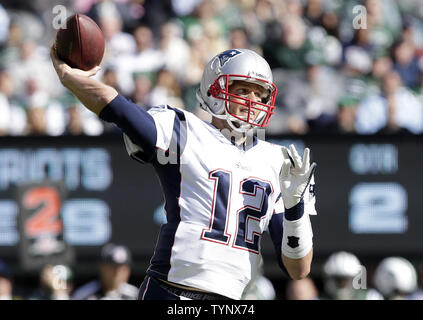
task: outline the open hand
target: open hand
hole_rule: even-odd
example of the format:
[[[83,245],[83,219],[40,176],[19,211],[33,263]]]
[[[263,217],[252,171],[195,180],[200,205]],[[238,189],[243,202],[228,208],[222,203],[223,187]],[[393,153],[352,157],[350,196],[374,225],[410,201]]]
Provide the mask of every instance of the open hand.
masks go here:
[[[288,209],[293,207],[300,202],[309,183],[317,165],[315,162],[310,167],[310,152],[309,148],[305,148],[303,158],[300,157],[295,147],[291,144],[288,150],[286,147],[282,147],[282,151],[284,158],[280,174],[280,184],[284,206]]]

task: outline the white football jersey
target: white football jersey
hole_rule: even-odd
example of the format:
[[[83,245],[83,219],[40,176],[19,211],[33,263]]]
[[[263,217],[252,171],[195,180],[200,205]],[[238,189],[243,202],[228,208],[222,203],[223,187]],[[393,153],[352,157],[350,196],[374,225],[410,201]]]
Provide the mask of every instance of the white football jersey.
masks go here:
[[[284,211],[282,200],[280,196],[279,175],[283,158],[280,146],[272,144],[256,139],[248,146],[236,146],[212,125],[199,119],[194,114],[167,106],[153,107],[148,112],[154,119],[157,131],[156,154],[150,161],[158,174],[164,194],[167,223],[162,226],[151,263],[147,273],[153,276],[172,282],[209,291],[239,300],[246,285],[258,273],[261,259],[260,250],[260,239],[266,230],[273,215]],[[132,142],[128,136],[124,135],[125,144],[129,154],[136,159],[144,159],[141,148]],[[308,207],[309,214],[314,214],[314,204]]]

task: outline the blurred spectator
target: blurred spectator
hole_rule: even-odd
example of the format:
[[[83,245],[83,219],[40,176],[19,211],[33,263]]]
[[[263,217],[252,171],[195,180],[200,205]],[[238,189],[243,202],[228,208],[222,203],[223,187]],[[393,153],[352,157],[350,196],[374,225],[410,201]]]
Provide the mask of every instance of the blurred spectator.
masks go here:
[[[10,20],[8,15],[3,6],[0,3],[0,46],[5,43],[8,39],[9,35],[9,26]]]
[[[16,97],[14,88],[15,88],[12,78],[7,70],[0,70],[0,108],[2,116],[0,119],[0,131],[1,135],[22,135],[25,129],[27,121],[26,113],[23,107]]]
[[[345,45],[344,48],[343,58],[344,64],[344,70],[348,75],[355,76],[363,74],[366,74],[371,71],[372,65],[372,59],[374,47],[369,38],[371,32],[367,29],[358,29],[355,33],[354,37],[351,42]]]
[[[187,0],[183,1],[177,0],[171,0],[171,4],[174,11],[176,15],[181,16],[186,16],[192,13],[195,8],[201,0]]]
[[[43,135],[47,134],[47,130],[46,109],[48,101],[47,102],[48,97],[46,93],[39,91],[40,92],[35,92],[31,94],[28,98],[28,116],[26,132],[27,135]]]
[[[278,69],[274,74],[274,79],[275,83],[278,83],[278,95],[276,101],[277,107],[267,129],[267,133],[274,134],[288,133],[299,134],[305,134],[308,130],[308,126],[305,117],[305,105],[307,104],[308,92],[308,85],[305,72],[289,71]]]
[[[231,29],[238,28],[244,28],[249,38],[253,44],[260,45],[264,43],[268,39],[266,32],[266,25],[271,21],[263,21],[254,6],[258,6],[258,2],[254,1],[244,0],[240,0],[237,7],[232,7],[231,14],[229,18],[227,23]]]
[[[119,15],[109,15],[111,16],[101,17],[99,21],[99,25],[103,33],[106,44],[106,51],[103,60],[106,61],[109,59],[112,59],[120,55],[130,54],[134,54],[136,50],[136,46],[135,41],[132,35],[123,31],[123,26]]]
[[[398,300],[407,299],[407,296],[415,292],[417,288],[417,274],[414,267],[407,259],[400,257],[389,257],[382,260],[376,268],[373,281],[377,290],[382,293],[386,300]]]
[[[19,46],[19,51],[20,53],[19,60],[14,61],[7,65],[7,68],[14,81],[16,93],[18,95],[24,96],[27,94],[26,89],[26,84],[30,81],[34,81],[37,88],[45,92],[52,97],[56,97],[65,91],[59,84],[59,80],[55,74],[46,48],[38,45],[34,40],[28,39],[24,39]]]
[[[30,135],[50,135],[55,136],[63,134],[65,129],[65,115],[61,104],[49,100],[49,96],[46,92],[35,89],[27,98],[27,126],[25,130],[25,134]],[[33,82],[29,80],[28,87],[31,87]],[[34,89],[28,89],[30,92]]]
[[[416,52],[415,47],[413,43],[409,41],[401,41],[393,46],[394,68],[398,73],[401,77],[403,84],[408,87],[413,88],[418,88],[421,71],[419,67],[418,58]]]
[[[356,112],[358,104],[358,100],[353,97],[346,96],[341,99],[338,104],[337,121],[338,126],[337,130],[341,133],[356,133],[355,125],[356,117]]]
[[[172,4],[172,0],[163,0],[159,1],[155,0],[131,0],[132,3],[141,4],[145,9],[145,13],[140,21],[138,18],[138,24],[141,23],[149,26],[155,35],[159,34],[160,30],[160,26],[162,25],[172,18],[174,15]]]
[[[157,105],[165,104],[175,107],[184,109],[184,104],[181,98],[181,89],[177,80],[173,73],[169,70],[163,69],[158,72],[157,77],[156,83],[150,94],[150,102],[152,106]]]
[[[423,132],[423,108],[420,102],[417,98],[410,90],[403,86],[399,73],[392,71],[383,77],[382,94],[372,94],[362,100],[357,109],[356,128],[358,133],[363,134],[370,134],[378,132],[393,133],[403,131],[419,134]]]
[[[401,30],[401,19],[398,6],[394,0],[365,0],[365,6],[367,10],[367,27],[370,33],[369,36],[373,45],[380,48],[387,48],[391,46]]]
[[[301,0],[285,0],[286,8],[286,15],[288,16],[290,15],[294,16],[301,17],[304,15],[304,11],[303,4]],[[274,10],[276,6],[274,6],[273,5],[272,10]],[[261,1],[264,2],[268,2],[266,1]],[[275,2],[275,3],[276,4],[278,1]],[[280,0],[279,3],[281,2]]]
[[[186,69],[190,71],[185,73],[184,82],[187,86],[196,85],[200,83],[205,63],[208,58],[208,54],[207,47],[203,45],[205,38],[200,38],[191,40],[190,45],[190,60]]]
[[[318,290],[313,281],[310,277],[299,280],[290,280],[286,287],[286,300],[318,300],[319,298]]]
[[[334,37],[340,40],[341,42],[341,38],[339,34],[339,30],[340,26],[339,27],[340,22],[340,18],[335,11],[328,10],[323,13],[322,20],[321,24],[328,34],[329,35]]]
[[[104,19],[106,21],[110,18],[117,18],[121,22],[122,28],[124,28],[126,32],[131,32],[136,25],[145,14],[145,9],[143,5],[145,1],[144,0],[138,1],[125,1],[103,0],[95,1],[90,4],[85,4],[86,7],[82,7],[77,9],[82,9],[82,13],[84,13],[100,24],[100,21]]]
[[[261,55],[263,55],[262,48],[259,46],[255,45],[251,43],[248,35],[246,29],[242,27],[237,27],[239,28],[235,28],[230,31],[230,47],[233,48],[245,48],[250,49],[256,52]]]
[[[109,62],[117,69],[117,79],[123,94],[130,96],[133,92],[134,89],[133,74],[139,72],[154,72],[159,70],[164,64],[163,55],[156,47],[154,40],[153,34],[150,28],[144,25],[139,25],[134,31],[134,36],[136,44],[136,51],[135,55],[128,54],[119,56]]]
[[[331,124],[336,117],[337,109],[337,103],[344,89],[343,78],[332,69],[324,66],[314,65],[310,65],[307,69],[306,73],[307,77],[307,101],[305,107],[305,117],[311,132],[317,132]]]
[[[329,299],[330,300],[379,300],[383,298],[374,289],[368,290],[365,289],[367,283],[366,274],[363,270],[358,258],[353,254],[345,251],[339,251],[330,255],[323,266],[324,280],[324,291],[319,298],[323,300]]]
[[[275,111],[275,116],[278,120],[270,122],[268,130],[272,133],[285,133],[304,134],[308,132],[318,132],[326,129],[336,121],[337,109],[337,104],[344,89],[344,78],[332,68],[320,65],[307,64],[306,70],[302,71],[279,72],[275,73],[275,81],[279,81],[279,90],[276,105],[280,106]]]
[[[103,246],[101,253],[101,262],[99,268],[99,279],[90,282],[77,289],[72,296],[72,300],[135,300],[138,296],[138,288],[128,283],[131,271],[131,256],[129,251],[125,246],[117,245],[111,243]]]
[[[304,10],[304,16],[311,24],[316,25],[321,25],[322,23],[324,11],[323,6],[323,0],[308,0],[306,3]]]
[[[187,43],[183,38],[183,27],[174,21],[169,21],[161,26],[160,32],[159,49],[163,53],[164,64],[165,68],[172,72],[176,76],[178,81],[182,84],[184,79],[187,68],[190,58],[190,49]]]
[[[83,123],[81,115],[81,112],[78,106],[78,104],[73,104],[68,107],[68,118],[69,116],[68,122],[66,128],[66,133],[72,135],[79,135],[83,134]]]
[[[294,70],[300,70],[305,68],[307,63],[307,54],[312,48],[307,36],[307,32],[306,25],[300,17],[294,16],[289,16],[284,19],[280,26],[281,30],[277,32],[281,34],[277,42],[274,43],[270,42],[264,44],[263,47],[264,56],[272,68],[280,68]]]
[[[365,94],[380,94],[383,81],[384,77],[390,73],[392,69],[393,65],[392,59],[388,55],[382,52],[374,57],[372,69],[369,79],[368,83],[368,87]]]
[[[119,92],[121,91],[117,76],[117,69],[112,66],[107,66],[105,69],[103,74],[102,75],[102,82],[114,88]]]
[[[143,72],[134,74],[135,82],[135,87],[134,94],[132,99],[137,105],[146,109],[152,105],[150,101],[150,97],[153,87],[154,79],[154,75],[150,73],[141,73]]]
[[[90,111],[82,105],[78,100],[74,102],[69,104],[67,108],[67,114],[64,116],[67,118],[66,125],[64,130],[64,134],[73,135],[80,135],[97,136],[102,134],[105,130],[112,131],[116,128],[109,126],[105,126],[101,120],[97,116],[97,115]]]
[[[231,30],[230,35],[230,44],[231,48],[249,48],[249,43],[247,34],[244,28],[236,28]]]
[[[0,70],[0,114],[2,115],[0,118],[0,135],[6,135],[9,133],[9,129],[11,117],[11,107],[9,103],[8,97],[10,96],[11,82],[9,81],[9,77],[8,73],[3,70]]]
[[[34,291],[29,297],[30,300],[70,300],[70,294],[73,289],[73,274],[71,270],[68,266],[62,265],[47,265],[42,268],[40,275],[40,284],[39,288]]]
[[[20,52],[19,45],[22,40],[23,32],[22,27],[16,22],[12,20],[10,23],[8,33],[8,37],[4,46],[0,46],[0,67],[5,67],[11,63],[15,62],[15,61],[19,60]]]
[[[218,8],[212,0],[201,0],[196,6],[192,14],[181,18],[183,24],[185,37],[190,45],[201,46],[201,50],[204,51],[204,55],[203,59],[207,61],[213,57],[218,52],[220,52],[228,48],[228,40],[227,36],[228,28],[224,20],[218,16]],[[203,69],[205,64],[203,61],[201,69]]]

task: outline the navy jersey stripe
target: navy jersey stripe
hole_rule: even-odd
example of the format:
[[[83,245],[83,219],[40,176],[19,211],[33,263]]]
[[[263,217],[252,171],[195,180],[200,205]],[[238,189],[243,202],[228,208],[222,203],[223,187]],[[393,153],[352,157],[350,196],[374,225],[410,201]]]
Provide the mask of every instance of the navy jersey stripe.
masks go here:
[[[153,165],[159,178],[165,197],[165,209],[167,217],[167,223],[162,226],[159,235],[154,254],[149,268],[147,274],[167,280],[167,276],[170,269],[170,262],[172,249],[174,242],[175,235],[181,219],[180,214],[179,199],[181,192],[181,186],[180,157],[186,142],[186,121],[184,113],[177,109],[169,108],[175,111],[175,119],[171,141],[171,145],[176,145],[177,163],[160,164],[158,160],[153,160]]]
[[[168,106],[168,108],[174,111],[176,115],[175,119],[174,130],[174,134],[171,139],[176,139],[177,149],[178,160],[184,149],[187,141],[187,124],[186,120],[185,115],[182,111]]]
[[[281,249],[282,245],[283,227],[283,214],[281,213],[279,214],[273,214],[273,215],[269,223],[269,233],[271,237],[274,246],[278,264],[280,268],[284,271],[284,272],[289,278],[289,275],[282,261],[282,253]]]

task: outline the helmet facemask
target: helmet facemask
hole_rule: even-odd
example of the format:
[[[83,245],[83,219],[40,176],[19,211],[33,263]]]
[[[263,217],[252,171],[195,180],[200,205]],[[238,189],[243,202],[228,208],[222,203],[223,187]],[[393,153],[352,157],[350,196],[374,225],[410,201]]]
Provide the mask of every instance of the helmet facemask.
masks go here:
[[[275,108],[274,104],[276,99],[277,89],[274,84],[265,80],[248,76],[231,74],[226,74],[218,77],[210,87],[208,94],[224,103],[224,112],[223,116],[213,115],[217,117],[226,119],[231,128],[237,131],[244,132],[254,127],[266,127]],[[261,102],[255,101],[246,97],[234,94],[229,92],[229,88],[233,83],[235,81],[241,81],[253,83],[261,86],[267,91],[267,95],[263,97]],[[230,107],[230,103],[235,103],[247,108],[247,113],[245,116],[237,115],[231,112]]]

